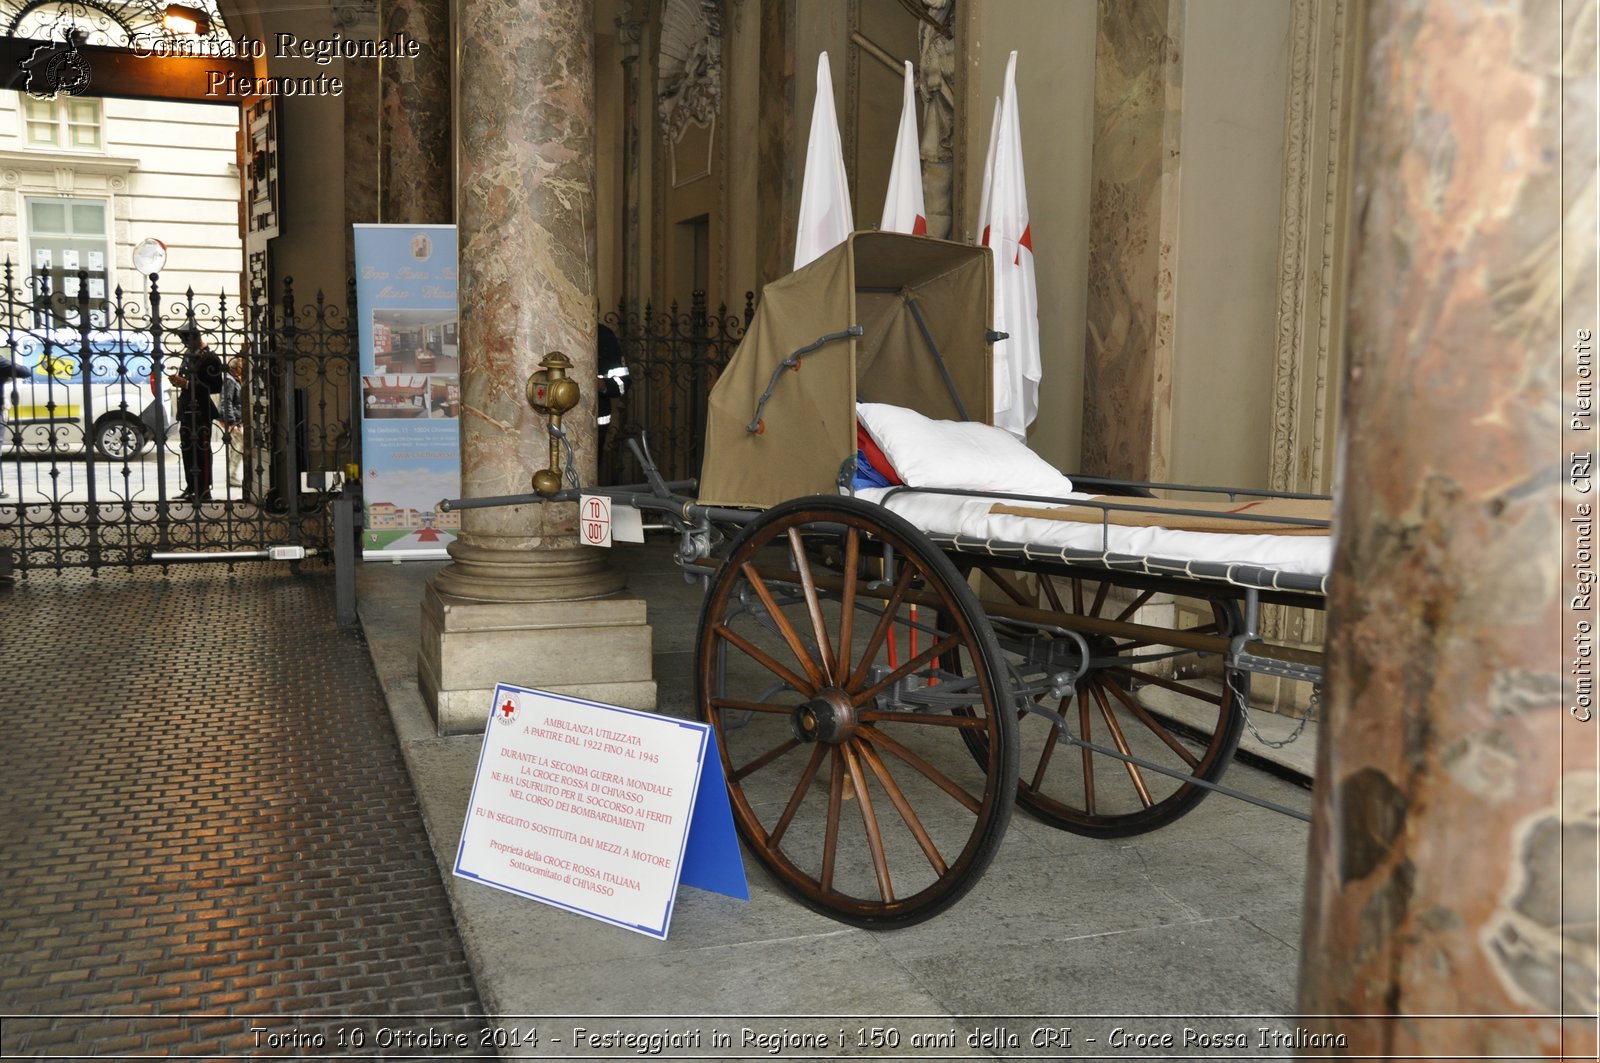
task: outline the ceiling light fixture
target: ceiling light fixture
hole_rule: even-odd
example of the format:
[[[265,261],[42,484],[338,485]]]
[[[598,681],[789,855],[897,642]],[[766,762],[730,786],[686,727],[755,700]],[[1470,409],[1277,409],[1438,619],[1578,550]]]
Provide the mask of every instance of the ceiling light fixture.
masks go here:
[[[163,27],[175,35],[201,36],[210,31],[209,16],[205,11],[192,7],[176,4],[168,4],[164,10]]]

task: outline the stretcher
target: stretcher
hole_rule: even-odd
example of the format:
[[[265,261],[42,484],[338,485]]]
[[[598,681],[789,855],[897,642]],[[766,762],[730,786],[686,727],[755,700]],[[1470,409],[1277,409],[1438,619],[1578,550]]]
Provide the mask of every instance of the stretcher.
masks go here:
[[[1306,818],[1220,782],[1246,726],[1251,677],[1321,683],[1321,652],[1265,639],[1258,632],[1264,606],[1322,609],[1328,573],[1329,499],[1317,496],[1062,476],[987,422],[993,409],[991,263],[987,249],[877,232],[855,234],[843,245],[767,288],[744,339],[711,393],[700,480],[664,483],[635,439],[645,483],[581,491],[568,479],[555,500],[597,493],[646,513],[677,536],[676,562],[706,584],[695,658],[697,712],[714,729],[737,829],[752,855],[801,903],[848,924],[876,928],[907,926],[942,912],[972,888],[996,854],[1015,806],[1063,830],[1109,839],[1161,828],[1216,791]],[[872,461],[886,461],[898,483],[861,487]],[[527,503],[530,495],[448,502],[450,508]]]

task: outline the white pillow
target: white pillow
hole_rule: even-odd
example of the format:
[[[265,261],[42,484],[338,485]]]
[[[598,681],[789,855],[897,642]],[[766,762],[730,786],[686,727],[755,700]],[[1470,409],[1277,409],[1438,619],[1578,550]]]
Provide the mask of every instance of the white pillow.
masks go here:
[[[888,459],[903,482],[912,487],[930,487],[1059,497],[1073,492],[1071,481],[1004,429],[970,421],[933,420],[907,408],[875,403],[858,403],[857,417]]]

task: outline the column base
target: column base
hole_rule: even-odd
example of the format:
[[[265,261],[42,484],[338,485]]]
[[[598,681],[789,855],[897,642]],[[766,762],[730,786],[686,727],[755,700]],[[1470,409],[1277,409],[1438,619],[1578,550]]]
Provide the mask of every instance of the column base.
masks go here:
[[[418,685],[442,735],[480,733],[486,728],[495,686],[503,682],[632,708],[655,709],[657,688],[652,677],[652,636],[643,599],[626,596],[538,602],[493,602],[440,592],[431,581],[424,592]]]

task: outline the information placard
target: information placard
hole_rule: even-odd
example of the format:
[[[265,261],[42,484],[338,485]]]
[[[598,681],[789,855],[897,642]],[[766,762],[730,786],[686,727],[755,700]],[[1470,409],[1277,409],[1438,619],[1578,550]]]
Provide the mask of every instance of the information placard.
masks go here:
[[[717,760],[709,727],[704,724],[500,684],[487,727],[455,867],[456,875],[658,938],[666,938],[693,824],[700,825],[695,802],[708,759]],[[722,817],[729,818],[723,793]],[[726,841],[733,843],[730,818]]]

